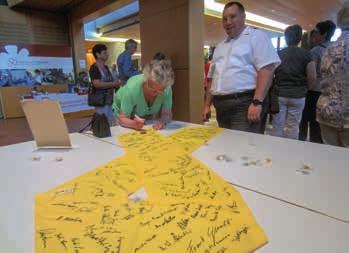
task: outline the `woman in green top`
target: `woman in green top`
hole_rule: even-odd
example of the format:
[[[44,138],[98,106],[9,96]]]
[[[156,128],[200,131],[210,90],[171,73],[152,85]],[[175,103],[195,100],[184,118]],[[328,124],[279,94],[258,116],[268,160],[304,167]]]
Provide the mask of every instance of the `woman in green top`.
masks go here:
[[[155,119],[156,123],[152,127],[157,130],[164,128],[172,119],[172,86],[174,82],[174,73],[172,69],[170,61],[166,60],[152,60],[144,69],[142,74],[130,78],[125,86],[121,87],[114,97],[113,110],[120,125],[124,127],[136,129],[142,129],[146,119]]]

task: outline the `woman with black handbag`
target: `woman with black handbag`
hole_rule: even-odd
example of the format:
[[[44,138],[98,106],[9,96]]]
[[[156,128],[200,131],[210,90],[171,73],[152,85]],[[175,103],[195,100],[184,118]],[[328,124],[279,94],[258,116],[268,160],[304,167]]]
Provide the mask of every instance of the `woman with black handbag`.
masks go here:
[[[108,58],[107,47],[102,44],[98,44],[93,47],[92,52],[97,62],[90,67],[89,73],[91,81],[91,84],[89,88],[88,100],[88,104],[95,107],[96,113],[101,115],[103,114],[107,117],[109,126],[115,125],[115,118],[112,111],[112,107],[114,94],[114,90],[120,87],[120,80],[114,80],[111,73],[109,69],[105,64]]]

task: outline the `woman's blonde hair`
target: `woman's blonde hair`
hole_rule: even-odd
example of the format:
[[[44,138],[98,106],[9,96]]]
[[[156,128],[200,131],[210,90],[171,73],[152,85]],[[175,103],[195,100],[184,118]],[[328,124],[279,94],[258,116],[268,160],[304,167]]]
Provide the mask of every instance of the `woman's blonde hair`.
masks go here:
[[[174,82],[174,73],[171,64],[172,63],[168,60],[152,60],[151,62],[144,67],[143,72],[144,77],[144,81],[151,79],[161,84],[165,87],[172,86]]]
[[[349,2],[348,2],[344,4],[340,10],[337,15],[337,25],[342,29],[344,29],[349,28]]]

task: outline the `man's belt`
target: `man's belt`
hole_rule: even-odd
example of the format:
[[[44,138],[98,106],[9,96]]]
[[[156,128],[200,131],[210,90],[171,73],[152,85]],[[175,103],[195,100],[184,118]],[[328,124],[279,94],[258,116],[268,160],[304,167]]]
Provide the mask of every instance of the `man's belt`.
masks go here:
[[[215,95],[214,94],[213,99],[218,100],[236,99],[239,98],[249,96],[253,96],[255,92],[255,90],[249,90],[247,91],[236,93],[224,95]]]

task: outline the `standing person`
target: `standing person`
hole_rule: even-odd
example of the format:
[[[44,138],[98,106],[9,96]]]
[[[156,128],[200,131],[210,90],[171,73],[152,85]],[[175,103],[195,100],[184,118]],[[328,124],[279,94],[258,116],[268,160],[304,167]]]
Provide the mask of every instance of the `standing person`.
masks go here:
[[[308,135],[308,127],[309,129],[310,141],[317,143],[323,143],[321,135],[321,130],[319,125],[316,119],[316,105],[321,93],[320,89],[321,73],[320,69],[322,56],[326,50],[326,48],[330,45],[330,41],[335,32],[336,26],[333,22],[328,20],[329,21],[319,22],[313,32],[312,43],[316,45],[310,51],[312,59],[316,64],[317,78],[316,85],[309,90],[306,97],[305,107],[303,113],[299,133],[299,140],[306,140]]]
[[[288,27],[285,31],[285,37],[288,47],[279,52],[279,56],[281,60],[281,65],[275,70],[275,85],[277,85],[280,112],[274,116],[272,134],[273,136],[284,137],[292,139],[298,139],[299,125],[300,123],[305,102],[305,98],[308,88],[312,88],[315,84],[316,80],[316,69],[315,62],[312,61],[310,53],[304,49],[297,47],[302,38],[302,27],[298,25],[294,25]]]
[[[122,85],[125,85],[130,77],[134,76],[139,74],[139,71],[134,68],[132,61],[132,56],[137,50],[138,43],[134,40],[130,39],[125,42],[125,51],[118,56],[117,61],[118,71],[119,69],[119,75]]]
[[[114,89],[120,86],[120,80],[114,80],[111,73],[109,69],[105,64],[108,58],[107,47],[103,44],[98,44],[93,47],[92,52],[97,62],[90,67],[89,73],[92,84],[92,94],[103,94],[101,104],[104,104],[99,106],[95,106],[96,113],[101,114],[105,114],[108,120],[110,126],[112,126],[115,122],[112,110],[113,99],[114,93]]]
[[[211,80],[212,79],[208,77],[208,72],[209,72],[212,61],[215,48],[213,48],[208,58],[206,60],[205,58],[204,73],[204,101],[205,103],[207,92],[207,85]],[[204,119],[203,120],[204,122],[208,122],[211,117],[211,113],[210,112],[206,115],[204,115]]]
[[[349,147],[349,61],[348,57],[349,53],[349,3],[346,3],[342,9],[339,12],[337,17],[339,26],[342,30],[342,34],[339,39],[328,47],[322,59],[321,70],[322,75],[321,88],[322,93],[317,104],[317,119],[320,124],[323,141],[327,144],[345,147]]]
[[[119,75],[118,73],[116,64],[112,64],[111,71],[111,75],[112,73],[113,80],[117,80],[119,79]]]
[[[217,111],[217,120],[220,127],[258,133],[264,133],[265,127],[266,114],[264,108],[264,100],[269,89],[275,68],[281,62],[267,35],[262,31],[246,26],[245,22],[246,16],[244,6],[238,2],[229,2],[224,6],[222,22],[223,27],[228,37],[216,47],[208,76],[213,79],[207,85],[207,91],[203,115],[204,118],[210,111],[211,100]]]

